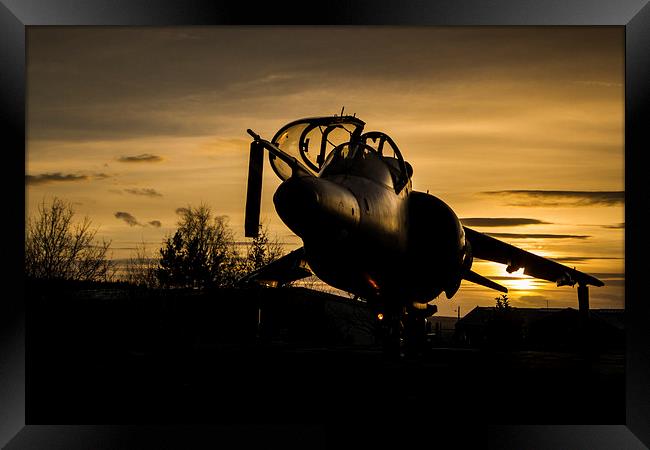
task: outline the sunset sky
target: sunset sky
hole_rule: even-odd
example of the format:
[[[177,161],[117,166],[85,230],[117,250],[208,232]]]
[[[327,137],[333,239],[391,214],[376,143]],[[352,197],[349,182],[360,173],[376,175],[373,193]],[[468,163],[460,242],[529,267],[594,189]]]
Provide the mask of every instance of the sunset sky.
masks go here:
[[[201,27],[173,28],[67,27],[27,27],[27,139],[26,174],[27,214],[34,214],[39,203],[57,196],[72,202],[79,218],[87,215],[99,229],[98,237],[112,240],[113,258],[129,258],[136,244],[145,241],[153,252],[176,227],[178,207],[208,204],[217,215],[227,215],[238,241],[244,241],[243,224],[250,127],[268,140],[283,125],[298,118],[338,114],[343,106],[366,122],[365,130],[380,130],[390,134],[414,169],[413,188],[441,197],[469,227],[599,277],[607,286],[591,289],[591,308],[624,307],[624,29],[620,27],[431,27]],[[531,280],[517,273],[514,281],[501,265],[475,261],[473,269],[509,287],[512,306],[577,308],[576,289]],[[437,302],[440,315],[455,315],[459,304],[462,316],[477,305],[492,306],[498,292],[465,282],[452,301],[442,295]],[[289,251],[301,243],[278,218],[271,197],[280,182],[265,160],[262,217]]]

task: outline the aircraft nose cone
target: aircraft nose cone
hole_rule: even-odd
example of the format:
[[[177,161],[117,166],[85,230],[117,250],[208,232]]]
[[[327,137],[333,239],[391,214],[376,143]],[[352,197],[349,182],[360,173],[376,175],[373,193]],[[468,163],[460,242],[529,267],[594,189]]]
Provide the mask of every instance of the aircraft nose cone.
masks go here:
[[[350,191],[332,182],[314,177],[292,177],[279,186],[273,198],[278,214],[288,227],[299,236],[303,237],[312,233],[321,233],[325,230],[333,231],[338,228],[354,226],[359,222],[359,208],[356,200]]]
[[[316,188],[315,184],[298,178],[290,178],[279,186],[273,198],[278,214],[283,221],[298,235],[302,235],[312,218],[318,213],[320,196]]]

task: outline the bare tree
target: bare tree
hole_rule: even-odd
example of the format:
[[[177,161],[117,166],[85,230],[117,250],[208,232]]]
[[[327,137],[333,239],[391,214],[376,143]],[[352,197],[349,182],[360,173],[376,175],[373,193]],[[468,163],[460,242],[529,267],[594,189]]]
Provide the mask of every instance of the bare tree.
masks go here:
[[[107,281],[111,279],[115,270],[114,264],[107,257],[110,241],[95,242],[95,237],[98,229],[91,229],[91,220],[87,217],[77,224],[73,224],[74,210],[68,202],[55,197],[50,205],[46,204],[44,199],[38,209],[38,218],[28,218],[25,245],[25,273],[29,278],[48,279],[58,279],[82,281]]]
[[[285,253],[282,245],[277,238],[271,239],[269,235],[268,225],[260,225],[258,236],[253,238],[251,245],[248,249],[245,264],[245,271],[250,272],[258,269],[281,257]]]
[[[126,264],[125,271],[124,281],[130,284],[143,287],[154,288],[159,285],[158,279],[156,273],[158,266],[158,261],[148,249],[144,241],[137,245],[134,251]]]

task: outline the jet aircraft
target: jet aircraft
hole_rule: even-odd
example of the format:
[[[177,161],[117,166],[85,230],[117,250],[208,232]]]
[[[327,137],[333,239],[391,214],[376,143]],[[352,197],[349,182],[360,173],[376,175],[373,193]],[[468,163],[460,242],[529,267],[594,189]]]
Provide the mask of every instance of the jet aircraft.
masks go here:
[[[436,305],[430,303],[443,293],[451,300],[464,280],[506,293],[505,287],[473,271],[472,266],[474,258],[505,264],[509,274],[523,268],[524,274],[563,285],[578,286],[579,309],[583,315],[588,313],[588,285],[603,286],[603,282],[590,275],[516,247],[464,226],[451,208],[438,197],[412,189],[413,167],[403,157],[394,139],[380,131],[364,131],[365,123],[356,116],[344,115],[300,119],[281,127],[269,142],[249,129],[251,137],[245,224],[245,236],[257,236],[259,227],[264,149],[275,174],[283,181],[272,196],[279,218],[303,241],[303,246],[247,276],[243,281],[275,285],[282,285],[314,274],[325,283],[364,299],[375,308],[386,330],[385,347],[389,352],[398,351],[402,337],[414,341],[424,327],[424,319],[437,311]]]

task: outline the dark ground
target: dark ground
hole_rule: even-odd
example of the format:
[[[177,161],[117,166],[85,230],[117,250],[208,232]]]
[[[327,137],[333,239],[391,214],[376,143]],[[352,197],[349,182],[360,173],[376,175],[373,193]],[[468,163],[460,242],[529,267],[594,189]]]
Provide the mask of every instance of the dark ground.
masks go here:
[[[193,321],[210,324],[211,318],[197,310],[183,312],[184,321],[175,323],[173,334],[163,325],[169,318],[158,310],[116,307],[108,300],[100,309],[90,303],[68,302],[67,308],[42,298],[29,306],[27,333],[27,424],[211,423],[291,423],[385,421],[440,423],[525,424],[625,424],[625,386],[623,353],[595,354],[588,357],[570,353],[442,348],[432,348],[422,357],[388,361],[378,348],[320,344],[235,342],[210,344],[193,339]],[[152,317],[143,326],[143,310]]]
[[[252,349],[198,352],[190,356],[148,355],[103,360],[95,363],[53,361],[36,387],[29,385],[30,400],[28,413],[29,423],[129,423],[304,422],[409,419],[456,420],[514,424],[608,424],[625,423],[624,406],[623,362],[620,356],[607,356],[594,363],[585,363],[567,355],[544,353],[485,353],[480,351],[453,349],[436,349],[420,360],[392,362],[384,361],[379,351],[354,349]]]

